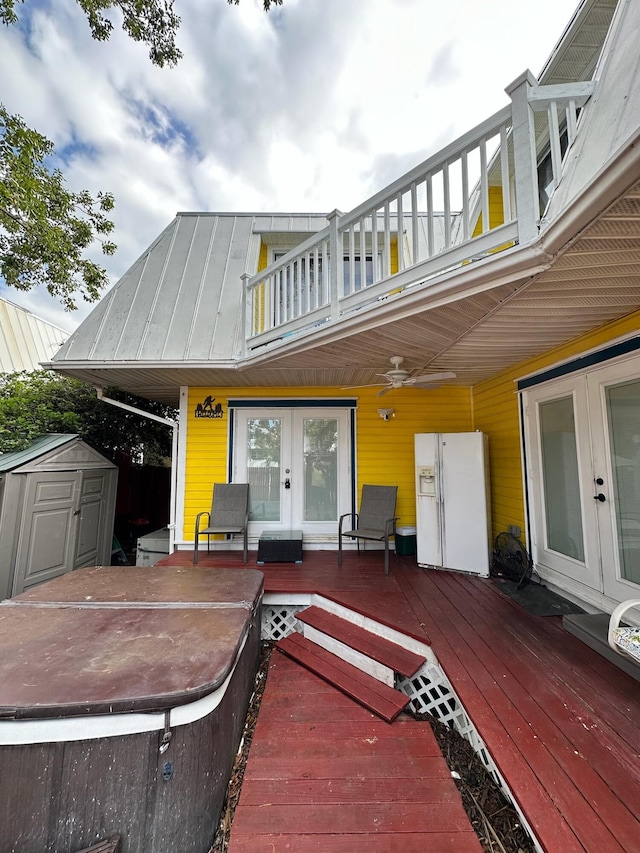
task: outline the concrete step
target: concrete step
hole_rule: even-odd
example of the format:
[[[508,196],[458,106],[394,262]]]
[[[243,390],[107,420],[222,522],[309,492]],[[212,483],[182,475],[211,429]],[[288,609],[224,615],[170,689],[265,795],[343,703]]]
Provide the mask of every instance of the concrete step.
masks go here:
[[[302,636],[295,632],[275,643],[276,648],[310,670],[369,710],[388,722],[392,722],[409,703],[409,696],[388,686]]]

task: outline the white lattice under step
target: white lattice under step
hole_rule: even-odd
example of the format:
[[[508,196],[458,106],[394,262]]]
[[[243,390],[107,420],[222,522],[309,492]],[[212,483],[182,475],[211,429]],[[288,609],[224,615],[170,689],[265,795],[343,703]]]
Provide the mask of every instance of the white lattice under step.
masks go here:
[[[297,613],[308,605],[301,604],[285,604],[281,605],[271,604],[263,604],[262,608],[261,631],[261,635],[262,639],[271,640],[275,641],[283,638],[295,631],[301,632],[301,624],[297,618]]]

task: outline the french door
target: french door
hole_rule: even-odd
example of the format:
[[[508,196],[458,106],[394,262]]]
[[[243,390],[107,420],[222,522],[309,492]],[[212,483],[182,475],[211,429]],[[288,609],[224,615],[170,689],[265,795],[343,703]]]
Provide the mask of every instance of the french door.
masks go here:
[[[618,601],[640,595],[640,359],[635,358],[568,377],[528,391],[526,397],[530,493],[536,562],[576,583]]]
[[[300,529],[308,536],[336,536],[338,515],[349,509],[351,468],[349,440],[349,413],[346,409],[312,408],[270,408],[236,409],[233,472],[233,481],[250,483],[250,535],[259,535],[263,530]]]
[[[588,406],[600,415],[592,422],[596,508],[602,555],[604,593],[619,601],[640,595],[640,364],[635,360],[620,367],[606,367],[587,375]]]

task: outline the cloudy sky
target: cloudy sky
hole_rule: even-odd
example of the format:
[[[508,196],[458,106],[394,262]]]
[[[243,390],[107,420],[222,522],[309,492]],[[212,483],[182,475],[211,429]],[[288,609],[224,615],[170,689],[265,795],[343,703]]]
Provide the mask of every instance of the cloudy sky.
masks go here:
[[[114,33],[108,43],[95,43],[76,0],[27,0],[17,4],[20,26],[0,27],[0,102],[54,142],[59,163],[72,190],[111,191],[116,198],[114,239],[119,248],[114,258],[92,257],[105,265],[113,284],[179,211],[347,211],[508,103],[504,88],[527,67],[538,74],[578,4],[578,0],[346,0],[284,0],[284,5],[265,15],[261,0],[241,0],[240,6],[229,6],[226,0],[174,0],[182,22],[177,43],[185,56],[175,69],[157,69],[150,63],[145,46],[131,42],[120,30],[116,12]],[[71,331],[92,308],[84,302],[70,315],[45,293],[9,290],[0,283],[0,295]]]

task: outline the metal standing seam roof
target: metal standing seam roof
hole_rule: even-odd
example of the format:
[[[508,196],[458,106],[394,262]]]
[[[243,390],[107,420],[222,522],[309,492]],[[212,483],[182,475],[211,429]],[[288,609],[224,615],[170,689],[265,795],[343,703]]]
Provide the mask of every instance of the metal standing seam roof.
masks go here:
[[[38,317],[27,310],[7,300],[0,298],[0,372],[7,373],[38,369],[40,362],[48,361],[69,336],[68,332]]]
[[[54,362],[86,360],[93,362],[199,363],[213,361],[228,362],[237,355],[240,337],[242,274],[257,271],[261,240],[260,231],[296,232],[301,235],[296,242],[326,226],[325,216],[304,214],[300,215],[180,213],[106,295],[55,356]]]

